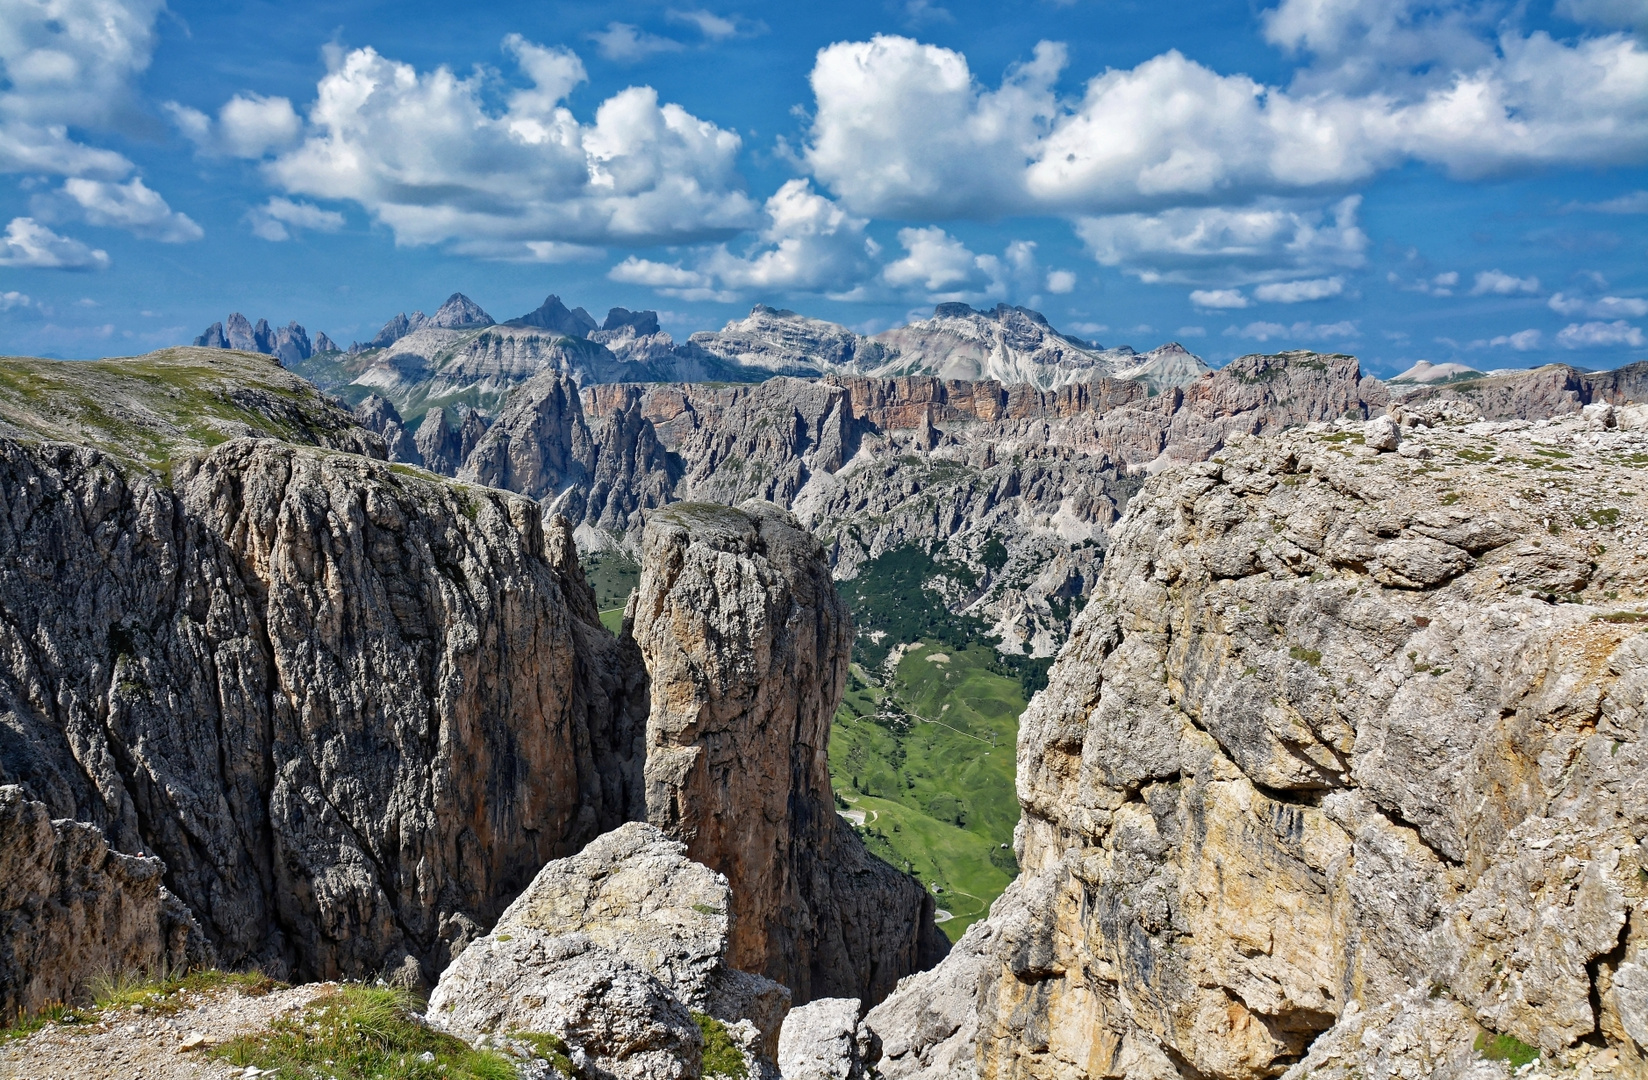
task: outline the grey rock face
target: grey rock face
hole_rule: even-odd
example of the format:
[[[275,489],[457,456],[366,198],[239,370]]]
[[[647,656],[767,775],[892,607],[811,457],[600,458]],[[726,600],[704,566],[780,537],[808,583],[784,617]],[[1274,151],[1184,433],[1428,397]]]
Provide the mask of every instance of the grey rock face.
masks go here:
[[[630,823],[596,839],[575,856],[548,864],[505,912],[492,932],[477,941],[444,973],[430,1000],[430,1018],[449,1030],[468,1036],[517,1030],[555,1033],[617,1075],[696,1076],[703,1043],[690,1013],[705,1013],[733,1026],[745,1021],[757,1033],[752,1048],[760,1059],[771,1064],[790,997],[788,989],[758,976],[732,969],[727,958],[733,899],[726,878],[685,857],[685,847],[648,824]],[[639,1060],[631,1060],[638,1045],[646,1051]]]
[[[481,442],[488,429],[488,418],[483,414],[465,404],[453,407],[432,409],[426,413],[413,439],[417,453],[423,465],[432,471],[447,476],[454,476],[469,456]]]
[[[859,1042],[859,1019],[860,1003],[857,999],[823,998],[792,1010],[785,1020],[779,1043],[778,1060],[779,1069],[784,1080],[864,1080],[867,1074]]]
[[[639,658],[600,626],[566,528],[545,532],[537,505],[525,499],[418,479],[363,458],[240,439],[174,467],[171,489],[124,471],[94,452],[0,442],[0,657],[0,782],[22,785],[53,814],[97,825],[117,850],[161,858],[167,886],[195,912],[222,962],[308,978],[371,974],[412,963],[431,979],[544,864],[628,816],[647,699]]]
[[[373,394],[364,399],[352,413],[359,424],[384,438],[387,459],[417,465],[423,464],[422,456],[398,412],[386,398]]]
[[[737,508],[683,503],[652,514],[646,528],[642,578],[625,616],[648,667],[652,698],[644,778],[648,820],[686,843],[689,856],[726,875],[731,883],[735,919],[728,956],[732,966],[785,983],[801,1003],[825,995],[880,1000],[902,976],[935,960],[945,945],[932,921],[933,901],[917,883],[864,853],[861,842],[834,812],[826,761],[829,727],[845,682],[851,628],[818,543],[781,509],[752,501]]]
[[[495,321],[482,309],[467,297],[460,293],[453,293],[428,321],[428,325],[442,329],[455,330],[491,326]]]
[[[308,359],[316,353],[336,348],[324,334],[320,334],[313,345],[305,328],[294,321],[279,329],[271,329],[266,319],[261,319],[254,325],[238,312],[230,315],[226,323],[215,323],[193,341],[194,346],[238,350],[274,356],[284,365],[290,367]]]
[[[1020,877],[940,967],[911,981],[866,1018],[882,1041],[884,1076],[943,1076],[941,1066],[979,1075],[1225,1077],[1507,1076],[1473,1049],[1480,1028],[1518,1040],[1573,1075],[1641,1075],[1648,1066],[1636,1037],[1642,942],[1643,725],[1648,721],[1648,643],[1635,610],[1648,595],[1648,555],[1632,522],[1648,512],[1632,462],[1648,441],[1634,432],[1594,431],[1578,418],[1558,425],[1406,431],[1433,452],[1423,461],[1363,448],[1333,429],[1232,442],[1211,462],[1167,469],[1147,484],[1116,528],[1095,596],[1021,725],[1018,778]],[[954,990],[977,982],[960,1016]]]
[[[219,348],[226,349],[230,347],[221,322],[215,322],[193,341],[193,345],[201,347]]]
[[[551,294],[541,306],[528,314],[504,324],[511,327],[532,327],[550,330],[568,337],[583,338],[598,328],[594,320],[582,307],[569,311],[559,297]]]
[[[516,491],[540,500],[551,500],[572,486],[587,488],[595,468],[595,449],[582,414],[576,382],[559,372],[549,371],[528,381],[515,393],[499,418],[462,458],[458,476],[466,481]]]
[[[93,977],[124,971],[161,972],[204,959],[203,942],[186,909],[160,884],[165,868],[158,859],[127,855],[110,850],[100,830],[87,823],[52,819],[46,805],[28,798],[21,786],[0,786],[0,1018],[32,1014],[50,1003],[74,1001]]]

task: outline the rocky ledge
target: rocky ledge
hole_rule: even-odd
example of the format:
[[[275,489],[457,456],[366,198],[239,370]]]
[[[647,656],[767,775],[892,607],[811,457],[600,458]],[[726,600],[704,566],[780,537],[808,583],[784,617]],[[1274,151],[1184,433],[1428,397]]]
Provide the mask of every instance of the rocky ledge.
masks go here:
[[[1210,462],[1168,469],[1148,482],[1118,526],[1095,596],[1022,725],[1018,765],[1020,878],[937,969],[908,979],[865,1020],[883,1076],[1263,1078],[1503,1077],[1514,1067],[1585,1076],[1644,1076],[1648,1041],[1648,747],[1642,739],[1648,708],[1647,437],[1616,427],[1626,417],[1601,404],[1560,422],[1442,424],[1443,409],[1341,425],[1234,441]]]

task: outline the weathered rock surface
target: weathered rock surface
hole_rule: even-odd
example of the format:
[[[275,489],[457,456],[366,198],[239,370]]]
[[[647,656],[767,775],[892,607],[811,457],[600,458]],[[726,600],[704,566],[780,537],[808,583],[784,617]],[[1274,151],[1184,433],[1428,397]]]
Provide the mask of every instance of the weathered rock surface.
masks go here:
[[[868,1015],[885,1076],[1183,1077],[1348,1076],[1507,1076],[1509,1066],[1476,1053],[1480,1029],[1536,1048],[1546,1065],[1593,1075],[1648,1075],[1640,1028],[1648,885],[1640,839],[1648,830],[1643,728],[1648,719],[1648,558],[1642,434],[1594,429],[1578,418],[1560,423],[1405,429],[1404,439],[1433,451],[1425,461],[1358,446],[1359,427],[1233,442],[1212,462],[1168,469],[1147,484],[1116,529],[1095,596],[1022,724],[1019,749],[1019,879],[937,969],[913,978]]]
[[[53,816],[96,825],[117,851],[162,859],[165,885],[194,911],[221,961],[301,978],[364,976],[403,967],[431,979],[454,952],[483,931],[542,863],[573,851],[638,805],[639,750],[647,695],[638,656],[601,627],[566,527],[544,528],[537,504],[520,497],[397,473],[380,461],[266,441],[236,440],[174,466],[170,488],[90,450],[0,442],[0,784],[19,784]]]
[[[767,979],[730,968],[727,958],[733,899],[726,878],[686,857],[685,847],[648,824],[630,823],[596,839],[575,856],[548,864],[500,918],[492,932],[473,943],[445,972],[430,999],[430,1020],[463,1036],[533,1032],[557,1034],[604,1073],[625,1077],[697,1077],[704,1043],[691,1013],[704,1013],[743,1031],[751,1056],[770,1066],[777,1052],[780,1028],[789,1005],[790,991]]]
[[[859,1046],[860,1032],[859,1021],[860,1003],[857,999],[823,998],[792,1010],[785,1019],[779,1043],[778,1064],[783,1080],[865,1080],[865,1051]]]
[[[729,878],[735,915],[728,960],[740,970],[757,972],[791,987],[798,1003],[832,995],[880,1000],[903,975],[936,961],[945,944],[933,921],[933,902],[918,883],[869,855],[834,811],[826,755],[830,724],[845,682],[851,639],[850,619],[833,587],[823,550],[790,515],[769,504],[750,502],[735,508],[709,504],[678,504],[652,514],[645,534],[642,578],[624,617],[646,662],[652,688],[644,781],[647,819],[687,844],[687,854]]]
[[[28,799],[20,786],[0,786],[0,1019],[32,1014],[51,1002],[72,1001],[89,979],[112,972],[166,970],[204,959],[203,942],[187,910],[160,884],[164,868],[159,860],[112,852],[97,827],[75,821],[52,820],[45,804]]]

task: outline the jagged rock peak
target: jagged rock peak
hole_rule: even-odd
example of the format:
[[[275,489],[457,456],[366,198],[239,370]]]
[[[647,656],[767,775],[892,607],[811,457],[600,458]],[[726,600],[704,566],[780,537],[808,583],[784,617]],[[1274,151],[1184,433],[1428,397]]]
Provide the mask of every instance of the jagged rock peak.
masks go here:
[[[600,330],[608,332],[616,331],[626,327],[633,329],[636,336],[645,336],[660,333],[660,328],[657,312],[650,310],[631,311],[621,307],[613,307],[609,311]]]
[[[420,311],[416,311],[410,316],[404,313],[399,313],[388,321],[372,339],[365,343],[355,342],[348,351],[355,353],[371,349],[388,347],[428,323],[428,317]]]
[[[769,503],[750,501],[736,507],[681,502],[652,512],[643,536],[643,574],[625,617],[648,669],[653,707],[647,724],[644,781],[647,819],[687,843],[689,856],[729,876],[735,914],[728,961],[788,985],[801,1003],[825,995],[880,1001],[902,976],[934,962],[947,947],[933,920],[933,900],[918,883],[869,855],[852,829],[835,813],[825,754],[832,719],[844,686],[851,643],[851,619],[834,586],[822,546],[788,513]]]
[[[1042,313],[1025,307],[1000,303],[993,309],[975,309],[966,303],[956,302],[948,302],[935,305],[933,319],[975,317],[1002,322],[1015,315],[1022,317],[1051,331],[1051,325]]]
[[[494,320],[473,301],[463,294],[454,292],[429,320],[429,325],[444,329],[470,329],[494,325]]]
[[[592,316],[581,307],[569,310],[557,295],[550,294],[540,307],[525,315],[507,322],[505,326],[522,328],[533,327],[551,330],[567,337],[584,338],[598,328]]]
[[[242,313],[234,312],[222,323],[214,323],[192,341],[193,346],[231,349],[274,356],[288,366],[307,360],[316,352],[325,350],[318,347],[320,340],[332,348],[336,348],[324,334],[319,335],[313,345],[305,328],[293,320],[280,329],[272,329],[266,319],[260,318],[254,326]]]

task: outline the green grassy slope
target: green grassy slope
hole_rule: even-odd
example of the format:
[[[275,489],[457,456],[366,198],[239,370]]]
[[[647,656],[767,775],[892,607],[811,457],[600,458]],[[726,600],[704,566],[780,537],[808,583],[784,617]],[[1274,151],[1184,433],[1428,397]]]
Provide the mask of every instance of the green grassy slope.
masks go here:
[[[624,611],[629,595],[639,582],[640,566],[633,558],[621,552],[596,552],[584,557],[581,561],[586,577],[595,593],[602,623],[615,635],[620,631]]]
[[[833,726],[829,755],[839,807],[865,815],[860,831],[871,850],[895,866],[915,874],[935,895],[937,905],[955,917],[941,926],[953,940],[982,915],[1016,873],[1010,845],[1019,814],[1014,791],[1015,749],[1018,717],[1025,704],[1018,682],[995,671],[988,645],[944,649],[923,645],[906,651],[886,687],[870,687],[856,677]]]
[[[863,820],[858,829],[874,853],[917,876],[955,918],[941,924],[953,941],[984,913],[1017,872],[1010,845],[1019,814],[1014,788],[1017,724],[1030,694],[1044,683],[1047,662],[997,654],[981,621],[951,612],[948,600],[971,591],[977,583],[967,568],[907,547],[890,551],[864,565],[854,580],[840,584],[857,626],[854,676],[833,729],[829,757],[838,806]]]
[[[170,460],[247,434],[297,442],[325,446],[354,425],[353,418],[306,382],[264,355],[183,346],[136,357],[89,362],[0,357],[0,435],[91,445],[125,461],[162,471]]]

